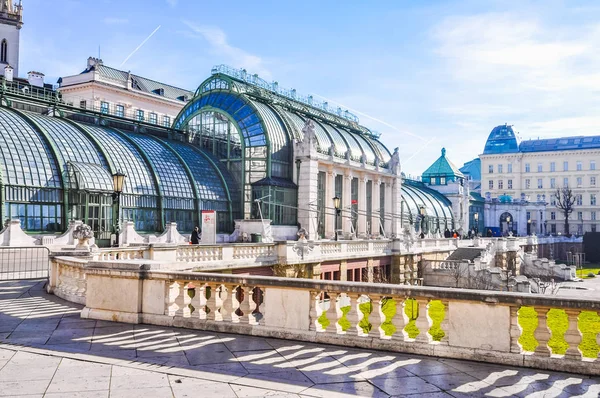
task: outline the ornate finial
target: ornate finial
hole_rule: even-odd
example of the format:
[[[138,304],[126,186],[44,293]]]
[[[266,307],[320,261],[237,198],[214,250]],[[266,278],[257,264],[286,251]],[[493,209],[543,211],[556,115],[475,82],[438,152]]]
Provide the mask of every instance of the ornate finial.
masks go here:
[[[446,155],[446,149],[444,148],[443,147],[441,151],[442,157],[445,157]]]

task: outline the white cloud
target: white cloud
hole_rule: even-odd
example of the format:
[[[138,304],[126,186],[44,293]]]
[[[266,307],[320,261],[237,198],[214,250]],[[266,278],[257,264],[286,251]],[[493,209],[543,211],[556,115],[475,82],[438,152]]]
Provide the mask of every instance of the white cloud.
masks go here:
[[[108,17],[103,19],[103,23],[109,25],[127,24],[129,21],[128,19],[124,18],[110,17]]]
[[[223,62],[227,63],[234,67],[243,68],[247,69],[251,73],[257,73],[262,77],[267,79],[271,77],[271,72],[265,68],[263,59],[256,55],[251,54],[242,49],[229,44],[226,34],[223,30],[217,27],[213,26],[197,25],[188,21],[183,21],[192,31],[197,36],[207,41],[216,55],[220,56]]]
[[[171,7],[175,7],[178,3],[178,0],[166,0],[167,4]]]

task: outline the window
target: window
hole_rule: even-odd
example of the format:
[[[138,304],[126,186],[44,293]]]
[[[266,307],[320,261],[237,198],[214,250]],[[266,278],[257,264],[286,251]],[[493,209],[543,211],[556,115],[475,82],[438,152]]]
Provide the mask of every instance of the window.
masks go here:
[[[530,165],[531,164],[527,163],[525,165],[525,172],[530,172]]]
[[[109,103],[102,100],[100,108],[100,112],[103,114],[108,114],[109,112]]]
[[[81,100],[80,103],[80,105],[79,105],[81,109],[86,109],[87,105],[87,104],[86,100]]]
[[[565,177],[563,180],[563,185],[564,187],[568,187],[569,185],[569,181],[568,177]]]
[[[596,228],[596,224],[592,224],[591,227],[591,232],[597,232]]]
[[[503,189],[503,180],[499,180],[498,183],[498,189]]]
[[[544,171],[543,170],[543,168],[542,163],[538,163],[537,167],[537,171],[540,172]]]
[[[550,170],[551,172],[555,172],[556,170],[555,171],[556,167],[555,162],[551,162],[550,165]]]
[[[582,211],[578,211],[577,214],[577,219],[579,220],[583,220],[583,213]]]
[[[590,163],[590,170],[596,170],[596,164],[594,160],[591,160]]]
[[[554,189],[555,187],[556,189],[556,180],[555,178],[551,178],[550,181],[550,188]]]
[[[539,178],[538,177],[537,184],[538,189],[544,188],[543,187],[543,179]]]
[[[144,121],[144,111],[140,109],[137,110],[136,120],[140,121]]]
[[[115,115],[119,117],[124,117],[124,106],[122,105],[116,105],[116,108]]]
[[[489,189],[493,189],[494,187],[494,185],[493,180],[490,180],[489,183]]]
[[[578,171],[582,171],[582,163],[581,161],[577,161],[576,164],[576,170]]]
[[[7,57],[7,43],[6,39],[3,39],[0,48],[0,62],[7,64],[8,64]]]
[[[583,201],[582,199],[582,195],[580,194],[579,194],[575,196],[576,200],[576,205],[581,206]]]
[[[498,173],[502,173],[503,171],[503,166],[504,165],[500,164],[498,166]]]
[[[551,194],[550,199],[550,201],[551,205],[556,206],[556,196],[555,194]]]
[[[556,234],[556,224],[551,224],[551,232],[552,234]]]
[[[155,124],[157,124],[157,114],[155,113],[150,113],[149,119],[150,123]]]
[[[531,185],[530,179],[526,179],[525,182],[525,187],[526,189],[530,189]]]
[[[564,171],[568,171],[568,161],[564,161],[566,162],[563,162],[563,169]]]
[[[165,115],[164,117],[163,115],[163,126],[166,127],[170,127],[171,125],[171,119],[170,117]]]
[[[590,186],[596,186],[596,177],[590,177]]]
[[[493,165],[489,165],[488,168],[488,172],[491,174],[493,174]]]
[[[512,179],[509,179],[507,182],[507,187],[508,189],[512,189]]]
[[[512,173],[512,164],[510,163],[507,165],[508,173]]]
[[[440,177],[439,182],[440,180],[440,185],[446,185],[446,178],[444,177]]]
[[[595,221],[596,219],[596,211],[592,211],[591,214],[591,220]]]
[[[577,235],[583,235],[583,226],[582,224],[578,224],[577,227]]]
[[[596,199],[596,194],[590,194],[590,205],[595,206],[597,202]]]
[[[582,186],[582,177],[577,177],[577,186],[580,187]]]
[[[556,220],[556,212],[552,211],[554,212],[551,212],[550,217],[551,220]]]
[[[531,219],[531,214],[528,210],[526,213],[526,219],[529,220]]]

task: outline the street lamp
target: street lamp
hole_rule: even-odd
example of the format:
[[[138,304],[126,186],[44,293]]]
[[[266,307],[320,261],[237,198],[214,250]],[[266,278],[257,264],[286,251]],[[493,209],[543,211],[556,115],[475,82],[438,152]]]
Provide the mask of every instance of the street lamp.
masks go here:
[[[511,217],[509,216],[508,215],[506,219],[507,225],[507,235],[509,234],[510,230],[510,225]]]
[[[475,234],[477,237],[478,232],[478,228],[479,214],[480,213],[476,212],[474,213],[475,229]]]
[[[117,237],[117,243],[118,241],[118,235],[120,231],[119,212],[120,196],[123,190],[124,183],[126,175],[119,170],[112,175],[113,181],[113,196],[112,194],[114,208],[116,208],[116,213],[114,217],[113,230]]]
[[[331,200],[333,200],[335,211],[335,239],[337,242],[338,238],[338,227],[339,229],[338,222],[338,218],[341,214],[340,203],[340,199],[337,195]]]
[[[424,205],[420,205],[419,207],[421,219],[421,232],[424,236],[425,220],[426,209]]]
[[[547,220],[544,220],[544,235],[547,235]]]
[[[533,220],[529,219],[527,221],[527,234],[528,236],[531,235],[531,221]]]

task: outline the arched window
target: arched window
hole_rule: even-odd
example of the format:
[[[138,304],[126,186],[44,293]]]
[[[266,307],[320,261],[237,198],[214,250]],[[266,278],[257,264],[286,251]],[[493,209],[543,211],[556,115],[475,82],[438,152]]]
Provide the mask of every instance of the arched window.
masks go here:
[[[6,39],[3,39],[1,44],[0,47],[0,62],[4,63],[8,63],[7,60],[7,43]]]

